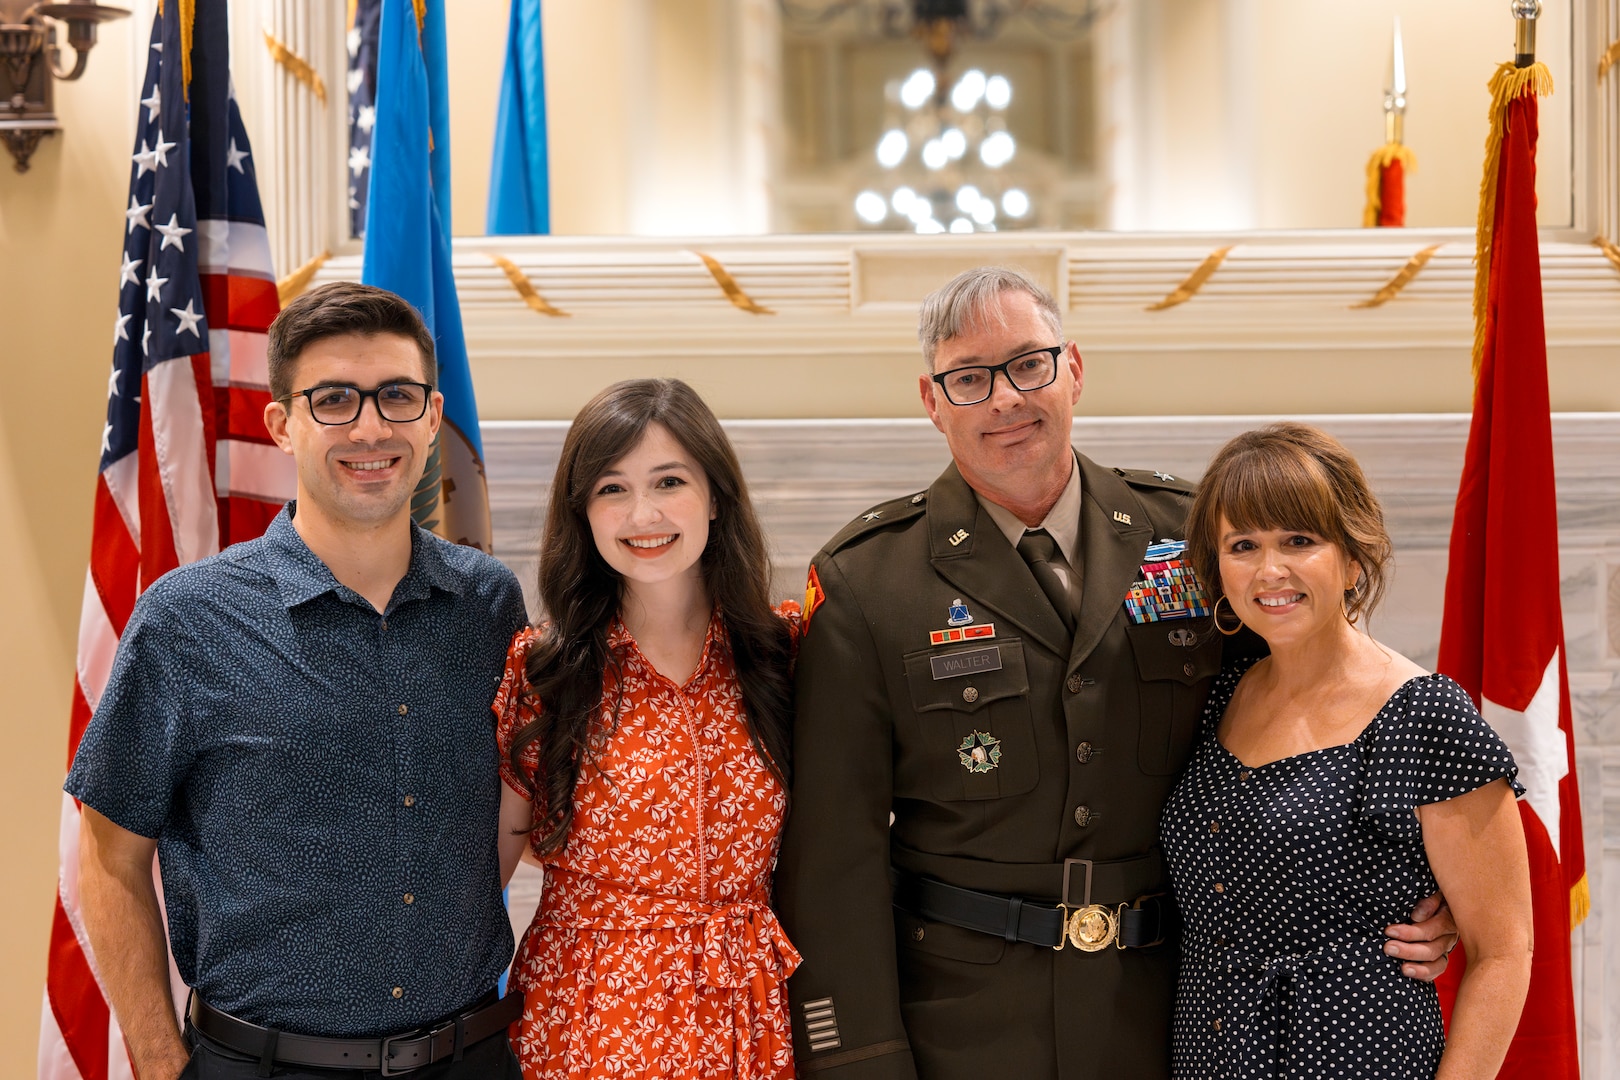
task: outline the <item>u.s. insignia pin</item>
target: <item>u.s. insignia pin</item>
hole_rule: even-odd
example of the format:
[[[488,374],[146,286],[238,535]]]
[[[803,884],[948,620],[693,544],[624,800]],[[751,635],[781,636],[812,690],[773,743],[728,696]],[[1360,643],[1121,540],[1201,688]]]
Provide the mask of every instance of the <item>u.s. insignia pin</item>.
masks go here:
[[[991,771],[998,767],[1002,754],[1000,740],[989,734],[975,730],[962,741],[958,748],[959,759],[964,767],[971,773],[979,774]]]

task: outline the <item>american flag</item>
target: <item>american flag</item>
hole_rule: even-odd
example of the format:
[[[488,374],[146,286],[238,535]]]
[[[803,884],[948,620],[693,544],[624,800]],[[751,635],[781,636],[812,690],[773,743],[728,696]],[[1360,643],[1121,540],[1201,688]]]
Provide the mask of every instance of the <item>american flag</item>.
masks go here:
[[[266,332],[279,307],[250,146],[230,84],[225,0],[197,0],[187,85],[181,49],[181,4],[167,3],[154,21],[131,168],[106,416],[95,496],[92,548],[82,611],[70,729],[70,761],[104,687],[121,633],[140,592],[168,570],[260,533],[295,489],[291,461],[270,442],[261,419],[267,401]],[[50,947],[39,1060],[40,1080],[106,1080],[132,1076],[118,1028],[102,995],[78,908],[78,805],[64,794],[59,888]]]
[[[355,238],[364,238],[370,177],[372,136],[376,117],[377,52],[382,0],[349,0],[346,46],[348,55],[347,84],[349,99],[349,178],[348,205],[350,213],[350,235]]]

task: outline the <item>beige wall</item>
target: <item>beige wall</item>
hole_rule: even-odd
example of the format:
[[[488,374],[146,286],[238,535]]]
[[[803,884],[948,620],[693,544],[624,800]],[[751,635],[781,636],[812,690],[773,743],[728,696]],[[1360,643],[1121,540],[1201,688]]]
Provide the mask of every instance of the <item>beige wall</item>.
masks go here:
[[[0,822],[4,822],[7,887],[0,891],[0,954],[6,958],[6,976],[0,980],[0,1076],[33,1076],[57,863],[57,839],[78,618],[87,561],[90,519],[117,301],[118,238],[122,235],[134,112],[131,68],[133,19],[104,25],[86,75],[76,84],[58,85],[57,109],[66,131],[43,141],[27,174],[14,173],[9,155],[0,156],[0,523],[0,564],[8,570],[0,638],[6,750],[0,757]]]

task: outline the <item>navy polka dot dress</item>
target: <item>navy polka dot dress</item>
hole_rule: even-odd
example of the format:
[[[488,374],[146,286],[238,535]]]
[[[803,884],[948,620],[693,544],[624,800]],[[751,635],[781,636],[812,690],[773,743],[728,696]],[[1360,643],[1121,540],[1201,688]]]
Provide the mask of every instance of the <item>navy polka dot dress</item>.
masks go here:
[[[1435,987],[1403,977],[1398,960],[1383,954],[1385,925],[1406,921],[1413,906],[1437,888],[1424,852],[1415,807],[1452,798],[1506,776],[1520,794],[1513,757],[1457,684],[1442,675],[1419,676],[1402,685],[1355,741],[1247,769],[1222,747],[1214,732],[1249,661],[1221,673],[1206,705],[1200,744],[1165,809],[1160,828],[1176,895],[1185,921],[1182,962],[1172,1034],[1173,1075],[1177,1078],[1433,1078],[1445,1043]]]

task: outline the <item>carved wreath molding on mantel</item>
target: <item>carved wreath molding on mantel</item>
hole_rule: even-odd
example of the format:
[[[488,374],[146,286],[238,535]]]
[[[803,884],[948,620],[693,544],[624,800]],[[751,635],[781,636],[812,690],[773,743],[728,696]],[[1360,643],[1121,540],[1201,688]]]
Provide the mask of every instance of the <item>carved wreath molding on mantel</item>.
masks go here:
[[[1402,233],[1374,244],[1332,233],[1222,236],[1031,234],[959,238],[789,236],[688,239],[458,238],[453,261],[469,340],[511,346],[523,341],[538,355],[560,345],[571,351],[608,327],[629,333],[646,326],[675,340],[704,335],[711,347],[801,338],[810,324],[826,344],[855,334],[870,344],[897,334],[910,341],[918,299],[961,268],[992,262],[1022,267],[1052,290],[1068,314],[1070,332],[1089,346],[1116,349],[1196,347],[1202,349],[1464,347],[1471,341],[1472,235],[1464,230]],[[1542,269],[1549,347],[1620,345],[1620,272],[1594,244],[1543,240]],[[1230,249],[1189,299],[1170,308],[1150,310],[1177,290],[1212,253]],[[1377,308],[1355,307],[1378,294],[1413,258],[1430,247],[1434,254],[1397,294]],[[359,257],[351,254],[330,259],[316,281],[358,277]],[[727,293],[703,256],[707,255],[764,314],[751,313]],[[567,317],[539,315],[516,284],[510,266],[550,306]]]

